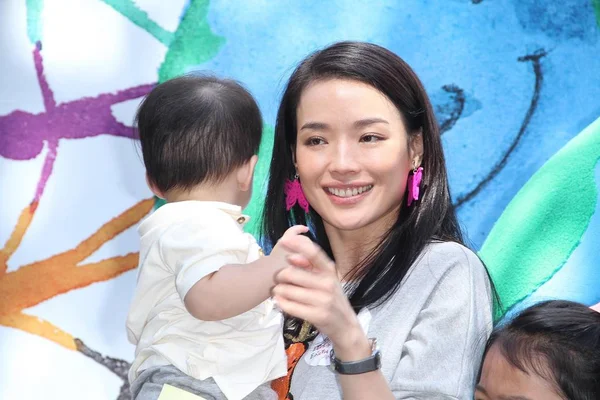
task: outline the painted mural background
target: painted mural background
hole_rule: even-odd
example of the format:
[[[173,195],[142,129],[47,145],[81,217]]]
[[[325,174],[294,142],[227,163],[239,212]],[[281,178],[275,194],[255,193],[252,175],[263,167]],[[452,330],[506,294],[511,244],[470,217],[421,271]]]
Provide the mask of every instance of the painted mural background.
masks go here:
[[[145,0],[0,0],[0,399],[52,398],[127,399],[126,372],[134,350],[125,337],[124,322],[135,282],[137,258],[137,224],[155,205],[145,184],[143,167],[131,125],[139,100],[155,84],[190,70],[208,70],[242,81],[258,99],[267,125],[252,201],[246,212],[257,215],[269,158],[275,114],[282,87],[295,64],[312,51],[338,40],[366,40],[382,45],[402,56],[417,72],[431,95],[442,129],[453,194],[464,229],[492,271],[506,304],[515,308],[543,298],[562,297],[590,304],[600,303],[600,163],[600,0],[303,1]],[[248,230],[256,231],[256,217]]]

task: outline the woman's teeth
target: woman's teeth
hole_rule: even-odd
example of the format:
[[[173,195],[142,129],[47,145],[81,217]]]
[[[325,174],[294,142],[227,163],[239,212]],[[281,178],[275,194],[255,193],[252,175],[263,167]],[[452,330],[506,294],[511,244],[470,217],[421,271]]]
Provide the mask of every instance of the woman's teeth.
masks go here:
[[[328,188],[327,189],[329,193],[334,195],[338,197],[350,197],[355,196],[364,192],[371,190],[373,186],[372,185],[368,185],[362,187],[349,189],[351,188],[346,189]]]

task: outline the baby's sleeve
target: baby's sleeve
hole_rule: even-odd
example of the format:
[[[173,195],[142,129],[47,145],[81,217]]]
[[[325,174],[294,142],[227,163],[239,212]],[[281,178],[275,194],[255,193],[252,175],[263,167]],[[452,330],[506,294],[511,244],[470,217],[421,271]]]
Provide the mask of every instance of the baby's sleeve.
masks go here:
[[[164,233],[159,240],[159,247],[161,256],[165,264],[175,275],[176,288],[182,300],[195,283],[228,264],[240,264],[246,262],[248,252],[252,243],[247,236],[236,226],[234,221],[226,220],[210,224],[210,229],[204,224],[200,225],[191,223],[186,223],[173,227]]]

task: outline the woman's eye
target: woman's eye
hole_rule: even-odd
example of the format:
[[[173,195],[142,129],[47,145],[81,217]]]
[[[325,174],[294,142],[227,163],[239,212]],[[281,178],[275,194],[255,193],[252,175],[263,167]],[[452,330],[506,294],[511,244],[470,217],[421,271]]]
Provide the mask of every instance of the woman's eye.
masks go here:
[[[306,143],[309,146],[315,146],[320,145],[325,143],[325,142],[322,138],[318,137],[312,137],[307,140]]]
[[[362,142],[371,143],[376,142],[382,139],[382,138],[376,135],[370,134],[369,134],[362,136],[361,139]]]

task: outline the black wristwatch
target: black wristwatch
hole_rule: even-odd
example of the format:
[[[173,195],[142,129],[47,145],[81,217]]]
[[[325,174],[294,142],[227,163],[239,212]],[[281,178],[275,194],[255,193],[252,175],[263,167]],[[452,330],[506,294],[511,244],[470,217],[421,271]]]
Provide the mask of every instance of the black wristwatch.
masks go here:
[[[372,352],[371,356],[361,360],[348,362],[345,362],[338,360],[332,348],[330,353],[331,365],[332,370],[340,374],[349,375],[361,374],[378,370],[381,366],[381,354],[377,346],[376,339],[369,339],[371,343]]]

